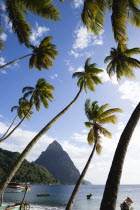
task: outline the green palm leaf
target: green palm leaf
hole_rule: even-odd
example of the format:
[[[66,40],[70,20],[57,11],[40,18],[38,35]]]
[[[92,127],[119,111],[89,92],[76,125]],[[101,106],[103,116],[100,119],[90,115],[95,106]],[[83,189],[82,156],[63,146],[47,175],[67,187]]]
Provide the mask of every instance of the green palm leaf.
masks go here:
[[[93,127],[93,123],[87,122],[85,122],[86,127],[89,128]]]
[[[88,134],[87,140],[88,140],[89,145],[92,145],[93,144],[95,139],[94,138],[94,130],[92,129],[91,128]]]

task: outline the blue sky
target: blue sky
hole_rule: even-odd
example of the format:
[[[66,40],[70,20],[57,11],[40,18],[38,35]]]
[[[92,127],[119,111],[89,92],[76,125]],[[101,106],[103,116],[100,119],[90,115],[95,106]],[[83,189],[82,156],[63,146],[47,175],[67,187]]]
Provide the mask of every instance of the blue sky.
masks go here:
[[[56,122],[54,126],[40,140],[27,157],[29,161],[35,160],[47,147],[53,140],[57,140],[72,159],[80,172],[84,166],[92,148],[87,143],[86,139],[88,131],[84,125],[86,118],[84,112],[84,105],[86,98],[91,98],[92,101],[97,100],[100,105],[107,103],[113,108],[118,107],[123,109],[124,113],[118,115],[119,123],[116,125],[109,125],[105,126],[113,133],[113,139],[107,139],[103,138],[103,148],[101,156],[95,155],[85,178],[95,184],[104,184],[106,180],[115,149],[122,131],[136,105],[139,101],[140,84],[139,69],[135,70],[136,80],[127,80],[123,78],[118,85],[114,77],[111,81],[105,71],[104,59],[109,53],[111,47],[116,47],[113,37],[110,21],[110,17],[108,15],[105,24],[105,28],[98,38],[88,33],[86,29],[83,25],[80,18],[83,2],[82,0],[71,0],[71,2],[66,2],[62,4],[57,0],[53,1],[60,11],[61,15],[61,20],[56,22],[50,22],[36,16],[29,14],[27,18],[33,27],[33,33],[31,37],[32,44],[36,45],[46,36],[53,36],[52,44],[56,44],[59,54],[50,71],[44,70],[40,72],[35,69],[29,71],[28,64],[28,57],[6,68],[0,69],[0,83],[1,87],[0,96],[1,100],[0,107],[0,134],[2,135],[14,117],[16,113],[10,113],[11,106],[17,105],[19,99],[22,95],[22,88],[26,86],[34,86],[39,78],[44,78],[55,87],[54,95],[55,101],[50,104],[47,110],[43,108],[38,112],[35,111],[30,121],[25,121],[19,129],[7,140],[1,144],[1,147],[8,150],[21,152],[34,136],[60,111],[75,97],[79,89],[76,84],[76,79],[72,79],[72,74],[76,71],[81,71],[87,58],[91,57],[91,63],[97,63],[98,67],[104,69],[104,73],[100,74],[104,85],[98,85],[95,92],[88,91],[88,94],[82,93],[78,100],[64,116]],[[138,124],[131,141],[128,151],[123,172],[121,183],[126,184],[134,183],[135,184],[139,183],[140,170],[138,161],[140,157],[139,150],[140,150],[139,135],[140,124]],[[2,51],[0,59],[0,65],[27,54],[31,53],[31,51],[18,43],[17,37],[11,31],[11,25],[7,23],[7,17],[3,12],[3,22],[5,29],[2,35],[6,48]],[[138,29],[128,26],[129,40],[127,48],[138,47],[140,33]]]

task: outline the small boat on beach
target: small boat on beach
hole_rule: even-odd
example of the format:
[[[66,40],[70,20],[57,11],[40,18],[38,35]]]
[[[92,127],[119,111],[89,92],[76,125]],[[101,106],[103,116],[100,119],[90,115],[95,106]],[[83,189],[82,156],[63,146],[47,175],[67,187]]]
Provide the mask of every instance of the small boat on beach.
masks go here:
[[[22,206],[19,204],[12,205],[0,206],[0,210],[29,210],[30,208],[29,204],[25,204],[25,206],[23,202]]]
[[[12,189],[7,188],[5,191],[5,193],[18,193],[23,191],[23,189],[22,188]]]

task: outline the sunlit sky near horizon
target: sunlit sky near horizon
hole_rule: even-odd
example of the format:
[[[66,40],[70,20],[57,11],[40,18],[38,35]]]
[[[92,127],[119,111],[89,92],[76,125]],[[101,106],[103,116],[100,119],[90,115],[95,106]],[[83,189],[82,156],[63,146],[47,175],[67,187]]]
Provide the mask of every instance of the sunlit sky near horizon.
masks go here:
[[[105,70],[104,58],[109,54],[111,47],[116,47],[112,32],[110,18],[108,13],[104,29],[98,37],[93,36],[93,34],[88,33],[81,20],[80,16],[83,4],[83,0],[72,0],[63,4],[57,0],[53,1],[60,11],[61,16],[61,20],[56,22],[46,21],[42,18],[29,14],[27,18],[33,28],[33,33],[31,37],[31,41],[33,45],[37,45],[44,37],[49,36],[53,37],[52,43],[56,45],[59,54],[52,68],[48,71],[43,69],[41,73],[37,69],[29,70],[28,63],[29,59],[28,57],[14,64],[0,70],[0,84],[1,88],[0,95],[1,100],[0,105],[0,136],[4,133],[16,114],[10,112],[11,107],[18,104],[18,100],[22,95],[22,88],[26,86],[34,86],[39,78],[44,78],[55,87],[54,95],[55,101],[50,103],[49,109],[42,108],[39,112],[35,111],[30,121],[25,121],[15,132],[11,137],[0,145],[1,148],[13,151],[21,152],[37,133],[60,111],[74,98],[79,90],[76,79],[72,79],[72,74],[77,71],[81,71],[87,58],[91,57],[91,63],[97,63],[97,67],[104,69],[104,73],[101,74],[103,85],[96,86],[96,92],[82,93],[77,101],[64,116],[62,116],[44,136],[40,140],[26,158],[30,161],[34,161],[47,147],[52,141],[56,140],[61,144],[63,148],[69,155],[80,172],[83,168],[91,151],[92,147],[88,145],[87,140],[88,130],[83,123],[87,120],[84,111],[84,103],[88,97],[92,101],[97,100],[100,106],[108,102],[112,108],[120,107],[125,111],[121,114],[118,114],[118,125],[109,125],[104,126],[112,132],[113,138],[109,139],[103,138],[102,143],[103,148],[101,155],[95,155],[85,178],[95,184],[105,184],[109,170],[117,144],[124,127],[129,119],[140,98],[140,70],[136,68],[135,73],[136,78],[132,80],[123,78],[118,84],[114,77],[111,81]],[[138,123],[129,146],[124,165],[121,184],[140,184],[140,166],[139,162],[140,156],[140,147],[139,138],[140,123]],[[8,22],[6,14],[3,12],[3,17],[4,31],[1,38],[4,40],[5,48],[1,53],[0,62],[0,66],[8,62],[25,55],[31,53],[31,49],[26,49],[24,46],[19,44],[16,35],[12,33],[11,26]],[[139,47],[140,29],[128,26],[128,48]]]

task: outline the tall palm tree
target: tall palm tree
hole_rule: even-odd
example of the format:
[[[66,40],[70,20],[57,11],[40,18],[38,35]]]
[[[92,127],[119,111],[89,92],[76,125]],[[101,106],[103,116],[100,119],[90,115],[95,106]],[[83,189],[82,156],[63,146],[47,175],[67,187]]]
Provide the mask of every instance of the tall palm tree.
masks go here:
[[[92,31],[95,35],[99,35],[103,29],[104,25],[105,15],[106,17],[106,12],[109,10],[111,13],[112,28],[114,33],[114,37],[117,42],[123,42],[127,41],[127,31],[126,27],[128,22],[135,26],[140,27],[140,12],[139,8],[140,4],[140,1],[136,0],[108,0],[110,1],[104,0],[85,0],[83,10],[81,15],[83,23],[84,23],[88,30]]]
[[[122,110],[118,108],[115,108],[106,110],[104,110],[110,106],[109,104],[105,104],[101,106],[98,106],[98,102],[96,101],[95,101],[92,103],[90,103],[90,99],[87,99],[85,103],[85,113],[88,119],[88,122],[85,122],[86,127],[90,128],[87,139],[89,144],[92,145],[94,144],[93,149],[83,170],[78,180],[72,193],[68,203],[66,207],[66,210],[71,210],[73,207],[74,202],[79,189],[81,184],[88,169],[91,161],[93,157],[95,150],[96,150],[99,155],[101,152],[101,148],[102,148],[100,140],[102,135],[106,137],[111,138],[112,135],[111,134],[107,129],[102,126],[102,124],[109,123],[117,124],[117,119],[116,115],[111,115],[114,113],[118,112],[122,112]]]
[[[40,71],[41,71],[42,68],[49,69],[49,67],[53,66],[52,60],[55,60],[55,58],[58,54],[58,52],[56,50],[56,45],[51,44],[52,38],[50,35],[49,37],[45,37],[40,43],[38,47],[36,47],[32,45],[30,45],[30,48],[32,48],[32,53],[26,55],[5,64],[2,66],[0,66],[0,70],[1,69],[7,66],[20,60],[29,56],[31,56],[29,62],[29,68],[32,69],[34,67]]]
[[[100,210],[115,210],[116,208],[116,204],[119,187],[122,173],[123,167],[124,162],[127,151],[128,146],[132,135],[137,124],[140,118],[140,103],[138,103],[138,104],[131,116],[121,136],[115,152],[111,167],[110,169],[106,183],[104,192],[100,208]]]
[[[51,101],[54,99],[53,96],[52,92],[54,89],[54,88],[51,84],[47,83],[46,79],[42,78],[38,80],[36,85],[34,86],[36,87],[25,87],[23,88],[23,92],[25,92],[27,93],[25,93],[23,98],[21,98],[19,103],[21,103],[19,107],[19,108],[16,106],[12,107],[12,111],[17,108],[18,114],[17,114],[21,120],[7,135],[7,132],[9,131],[9,127],[8,130],[5,135],[0,139],[0,143],[1,142],[7,139],[21,124],[25,118],[29,119],[32,113],[31,109],[32,109],[34,105],[37,111],[41,110],[40,109],[41,103],[43,104],[45,108],[48,108],[48,100]],[[29,97],[30,95],[30,100],[28,103],[26,97]],[[15,120],[15,118],[11,125],[10,127],[12,126]],[[29,91],[27,92],[25,91]]]
[[[30,120],[31,114],[33,114],[33,112],[31,110],[31,104],[28,100],[23,97],[21,98],[20,98],[18,102],[19,104],[18,106],[14,106],[11,108],[11,112],[13,112],[15,109],[17,112],[17,113],[11,124],[7,130],[4,134],[0,139],[0,142],[4,140],[3,139],[7,134],[17,118],[18,116],[21,120],[22,118],[26,119],[25,118],[29,120]]]
[[[59,19],[60,18],[59,13],[59,12],[54,5],[52,1],[53,0],[38,0],[34,1],[22,0],[5,0],[6,8],[6,12],[9,18],[9,20],[12,24],[12,29],[14,33],[16,33],[17,36],[20,43],[20,44],[24,44],[23,43],[28,47],[30,43],[30,37],[31,33],[32,33],[30,24],[26,21],[26,17],[28,13],[29,12],[39,16],[42,17],[47,20],[51,20],[55,21]]]
[[[66,112],[74,103],[78,98],[83,89],[86,80],[87,82],[90,81],[91,83],[91,81],[86,79],[87,75],[89,75],[88,77],[92,76],[92,82],[94,83],[97,84],[101,83],[101,81],[98,77],[98,83],[97,80],[97,76],[95,77],[95,81],[93,80],[94,76],[98,74],[103,71],[103,70],[95,68],[95,72],[94,70],[94,66],[92,71],[91,68],[92,64],[89,64],[89,59],[87,59],[85,63],[85,68],[83,72],[82,73],[82,78],[78,76],[81,73],[79,72],[78,71],[77,77],[79,78],[78,83],[77,83],[80,88],[74,99],[61,111],[47,124],[40,131],[30,142],[18,158],[18,159],[13,165],[9,171],[9,172],[1,182],[0,186],[0,190],[1,194],[5,191],[4,190],[7,186],[7,185],[10,181],[22,163],[30,151],[33,147],[40,139],[52,126],[62,115],[66,113]],[[91,85],[87,85],[87,87],[92,87]],[[76,77],[76,73],[74,73],[74,77]],[[85,77],[83,77],[83,73],[85,73]],[[89,74],[88,71],[88,67],[89,69]],[[82,81],[80,80],[84,80]]]
[[[122,76],[126,77],[127,78],[133,78],[134,76],[133,68],[140,68],[140,61],[130,56],[133,56],[139,54],[140,54],[140,48],[137,48],[127,49],[126,46],[123,45],[123,49],[118,43],[118,45],[117,49],[113,48],[111,50],[110,55],[105,58],[104,62],[106,63],[110,62],[109,63],[106,70],[110,77],[116,74],[117,79],[120,80]]]

